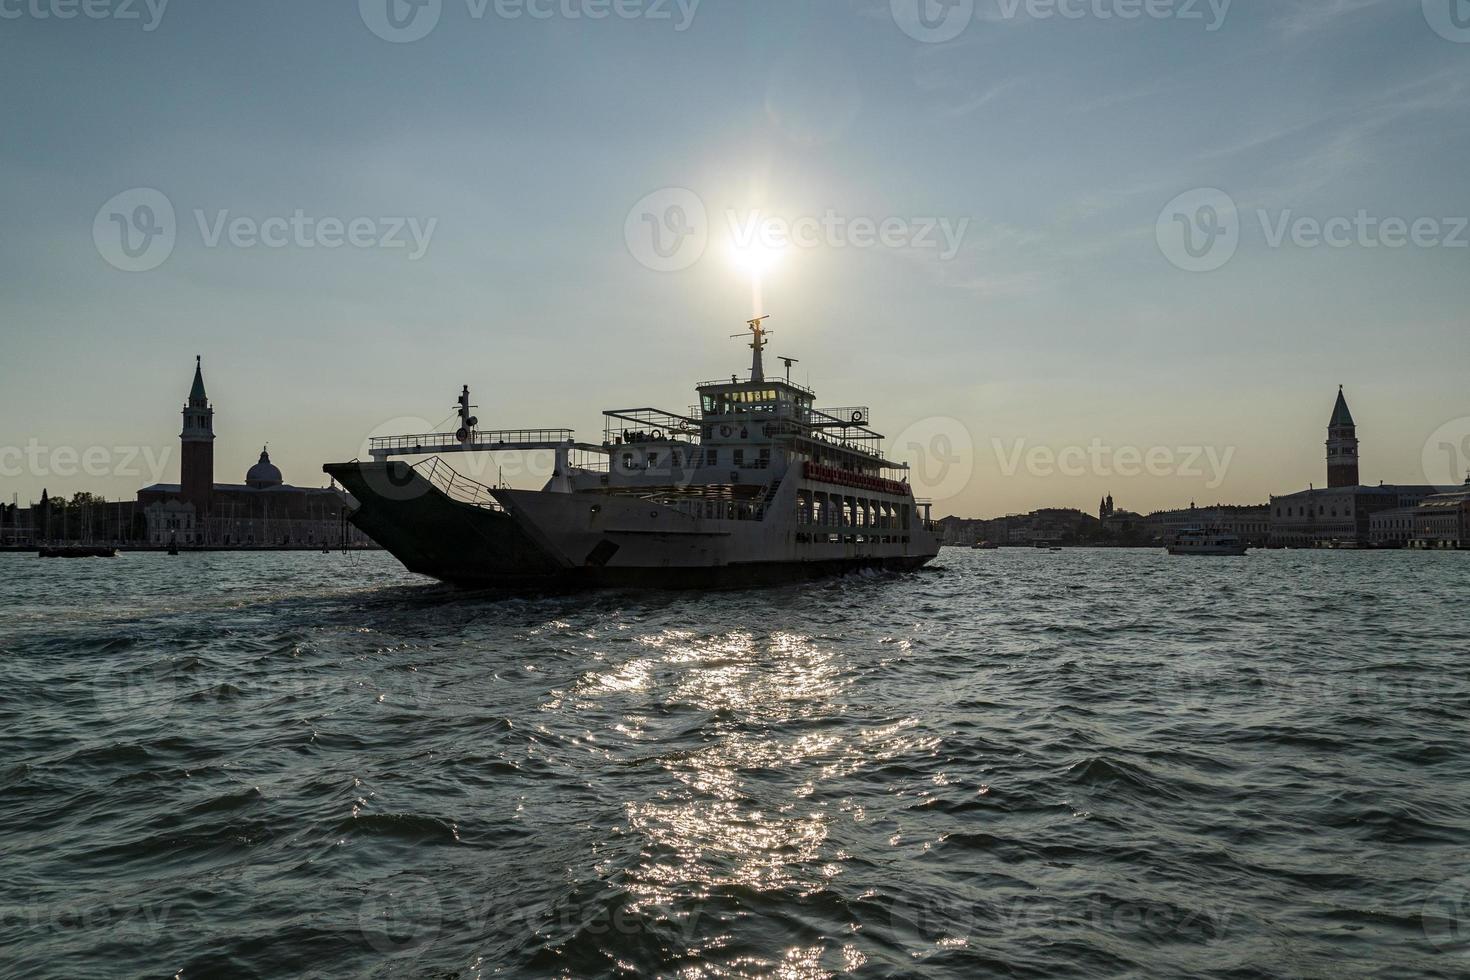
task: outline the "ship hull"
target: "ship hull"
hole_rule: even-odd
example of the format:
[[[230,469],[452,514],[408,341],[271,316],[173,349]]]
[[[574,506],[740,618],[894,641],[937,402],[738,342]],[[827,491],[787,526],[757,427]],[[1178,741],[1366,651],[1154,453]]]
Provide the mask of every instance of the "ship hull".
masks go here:
[[[461,588],[530,591],[567,591],[604,588],[709,590],[763,587],[866,571],[910,572],[928,563],[936,554],[897,553],[899,547],[875,541],[807,547],[822,553],[797,556],[777,543],[788,533],[761,525],[731,528],[730,522],[683,522],[676,514],[651,512],[643,501],[590,500],[579,495],[522,491],[494,491],[498,508],[455,500],[404,463],[353,463],[326,465],[325,470],[353,496],[356,505],[347,519],[413,571]]]

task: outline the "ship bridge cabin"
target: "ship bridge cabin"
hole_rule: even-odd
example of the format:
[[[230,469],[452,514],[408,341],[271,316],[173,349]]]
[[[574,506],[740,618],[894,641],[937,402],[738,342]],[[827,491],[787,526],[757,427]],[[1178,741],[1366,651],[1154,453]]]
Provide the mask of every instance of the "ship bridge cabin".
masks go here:
[[[907,465],[887,461],[881,452],[882,435],[869,427],[869,410],[864,407],[816,409],[814,391],[790,380],[765,378],[761,355],[767,337],[758,320],[750,324],[755,352],[749,381],[736,377],[696,385],[699,402],[684,415],[651,408],[604,411],[603,465],[573,465],[569,483],[573,492],[628,494],[647,498],[698,516],[762,520],[772,506],[791,507],[799,524],[859,529],[907,529],[917,507],[907,480]]]

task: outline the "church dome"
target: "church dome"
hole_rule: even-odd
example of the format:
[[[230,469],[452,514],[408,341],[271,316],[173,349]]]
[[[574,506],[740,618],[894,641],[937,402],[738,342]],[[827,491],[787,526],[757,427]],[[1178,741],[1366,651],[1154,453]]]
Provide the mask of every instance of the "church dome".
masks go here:
[[[271,463],[267,451],[263,449],[258,461],[246,474],[245,482],[250,488],[261,489],[282,485],[283,479],[280,470]]]

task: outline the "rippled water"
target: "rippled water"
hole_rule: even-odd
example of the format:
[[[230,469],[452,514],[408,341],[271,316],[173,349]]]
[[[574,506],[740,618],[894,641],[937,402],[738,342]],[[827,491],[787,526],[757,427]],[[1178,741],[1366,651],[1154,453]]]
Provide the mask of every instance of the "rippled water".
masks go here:
[[[0,843],[0,975],[828,976],[1467,976],[1470,966],[1470,646],[1467,641],[1470,554],[1261,553],[1244,560],[1192,561],[1143,552],[946,552],[932,571],[753,592],[694,595],[624,592],[538,599],[456,594],[405,573],[387,555],[140,555],[74,563],[0,554]]]

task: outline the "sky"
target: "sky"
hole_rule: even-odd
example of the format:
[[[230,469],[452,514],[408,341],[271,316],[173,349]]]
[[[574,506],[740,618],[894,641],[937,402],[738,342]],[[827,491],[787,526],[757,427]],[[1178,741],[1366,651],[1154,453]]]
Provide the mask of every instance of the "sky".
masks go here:
[[[199,354],[216,414],[216,480],[238,482],[266,443],[289,483],[323,485],[322,463],[360,456],[367,435],[438,425],[469,383],[484,427],[561,426],[601,442],[601,410],[644,405],[686,411],[696,383],[747,369],[749,350],[731,336],[755,313],[771,316],[772,348],[827,406],[869,406],[890,457],[911,461],[916,485],[941,513],[984,518],[1056,505],[1094,510],[1103,494],[1138,512],[1205,502],[1255,503],[1325,481],[1324,428],[1343,384],[1363,438],[1363,482],[1459,482],[1470,464],[1470,11],[1462,0],[702,0],[379,0],[226,4],[181,0],[0,0],[0,497],[25,501],[80,489],[124,499],[149,482],[177,480],[179,416]]]

